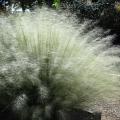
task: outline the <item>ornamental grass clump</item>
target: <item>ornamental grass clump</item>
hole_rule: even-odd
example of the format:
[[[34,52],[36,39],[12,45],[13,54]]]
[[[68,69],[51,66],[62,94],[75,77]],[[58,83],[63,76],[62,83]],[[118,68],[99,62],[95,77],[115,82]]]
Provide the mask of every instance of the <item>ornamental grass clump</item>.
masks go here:
[[[30,120],[47,119],[53,119],[55,114],[61,114],[60,110],[64,110],[68,109],[77,108],[84,109],[90,107],[95,104],[104,101],[108,102],[111,100],[116,100],[120,98],[119,94],[120,90],[119,86],[119,65],[120,61],[119,54],[119,48],[111,46],[110,42],[114,36],[105,36],[104,31],[97,27],[89,30],[88,27],[91,23],[87,20],[83,22],[78,24],[74,17],[69,18],[62,13],[59,14],[52,10],[43,8],[35,13],[31,13],[14,16],[0,18],[0,27],[4,26],[0,34],[0,100],[0,104],[4,106],[10,106],[11,110],[17,115],[19,120],[25,120],[32,119]]]

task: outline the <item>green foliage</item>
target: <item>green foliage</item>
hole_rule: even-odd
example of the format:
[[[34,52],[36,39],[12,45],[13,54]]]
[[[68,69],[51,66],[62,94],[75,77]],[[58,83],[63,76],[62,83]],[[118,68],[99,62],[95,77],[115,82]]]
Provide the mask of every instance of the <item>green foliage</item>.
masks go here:
[[[60,0],[54,0],[53,5],[53,7],[54,5],[57,10],[60,6]]]

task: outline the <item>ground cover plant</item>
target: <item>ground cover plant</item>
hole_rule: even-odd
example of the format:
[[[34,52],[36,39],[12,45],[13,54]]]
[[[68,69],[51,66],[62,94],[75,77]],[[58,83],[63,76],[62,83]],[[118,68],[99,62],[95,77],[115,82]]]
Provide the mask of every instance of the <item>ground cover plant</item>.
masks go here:
[[[92,22],[86,20],[82,23],[78,23],[74,17],[69,18],[64,14],[47,8],[43,8],[40,10],[38,10],[34,13],[12,15],[8,17],[2,16],[0,18],[0,75],[0,105],[3,107],[1,112],[7,110],[5,109],[10,109],[17,119],[24,120],[53,120],[56,114],[62,114],[61,111],[63,110],[77,108],[82,109],[86,109],[93,106],[97,103],[103,101],[108,102],[112,100],[116,100],[120,98],[119,94],[120,90],[119,85],[120,87],[119,62],[120,64],[119,51],[118,47],[111,46],[111,40],[115,37],[113,36],[105,35],[104,31],[99,28],[88,29],[91,23]]]

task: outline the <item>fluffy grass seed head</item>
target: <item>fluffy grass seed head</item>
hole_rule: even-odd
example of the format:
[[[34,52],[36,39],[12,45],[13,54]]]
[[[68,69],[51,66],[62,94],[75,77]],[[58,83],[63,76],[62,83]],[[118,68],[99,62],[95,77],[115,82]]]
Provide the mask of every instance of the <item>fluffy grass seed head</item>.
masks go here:
[[[24,103],[27,103],[28,106],[32,106],[31,111],[33,111],[32,117],[39,116],[43,111],[40,106],[45,106],[46,116],[50,117],[49,111],[53,109],[51,105],[56,105],[63,109],[68,108],[84,108],[94,104],[103,100],[106,101],[117,99],[119,99],[119,83],[119,65],[120,59],[118,55],[119,53],[119,48],[115,47],[111,47],[110,41],[114,37],[110,36],[104,36],[104,31],[99,28],[95,28],[90,30],[87,29],[90,22],[87,20],[79,24],[77,24],[75,19],[66,17],[63,13],[58,13],[49,9],[43,8],[35,13],[31,13],[26,15],[21,15],[9,17],[10,19],[14,18],[14,21],[10,21],[8,26],[6,23],[1,23],[6,27],[10,29],[5,29],[4,36],[0,33],[0,54],[1,58],[0,63],[0,92],[2,89],[4,94],[0,93],[0,98],[1,104],[6,104],[10,103],[5,99],[9,98],[9,100],[13,104],[15,110],[23,108]],[[11,43],[9,48],[2,43],[3,39],[6,44]],[[24,102],[22,104],[18,104],[20,99]],[[11,58],[10,60],[8,56],[9,52]],[[7,102],[2,102],[5,100]]]
[[[43,84],[47,84],[50,88],[55,100],[60,102],[60,104],[65,105],[71,106],[72,104],[78,106],[86,106],[90,103],[104,99],[110,100],[119,97],[119,68],[118,70],[120,59],[116,54],[119,54],[119,51],[117,47],[109,47],[111,46],[110,42],[113,37],[109,36],[104,37],[104,31],[98,28],[95,28],[89,31],[89,30],[85,33],[86,28],[87,30],[87,25],[89,25],[89,21],[86,21],[78,25],[75,23],[74,19],[68,19],[65,15],[57,13],[51,10],[42,9],[37,13],[30,15],[26,16],[18,17],[17,26],[17,39],[21,48],[27,52],[29,56],[34,56],[39,61],[40,73],[40,79]]]

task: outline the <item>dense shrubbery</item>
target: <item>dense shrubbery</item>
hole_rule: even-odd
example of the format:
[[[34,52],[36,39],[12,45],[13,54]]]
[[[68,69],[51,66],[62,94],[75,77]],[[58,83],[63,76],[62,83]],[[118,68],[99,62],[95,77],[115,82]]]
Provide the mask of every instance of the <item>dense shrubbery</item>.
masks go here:
[[[116,34],[118,35],[114,43],[116,44],[120,44],[120,36],[119,38],[120,34],[120,13],[119,8],[120,4],[118,0],[118,2],[114,0],[100,0],[93,2],[90,3],[92,4],[87,4],[86,2],[82,2],[79,0],[74,0],[74,2],[72,3],[74,3],[72,7],[71,7],[72,9],[77,15],[81,20],[81,18],[85,19],[83,18],[88,18],[93,20],[97,20],[98,21],[98,25],[104,28],[105,29],[111,29],[111,34]]]
[[[5,11],[5,9],[9,11],[10,11],[11,8],[13,7],[15,10],[17,6],[17,10],[18,9],[21,7],[24,12],[26,8],[27,9],[35,9],[33,8],[37,5],[41,6],[46,4],[47,5],[50,7],[54,6],[55,7],[57,8],[60,4],[60,0],[1,0],[0,2],[1,8],[0,6],[1,10],[3,7]],[[10,9],[8,9],[9,7]]]
[[[114,0],[98,0],[97,2],[93,2],[87,3],[89,2],[83,2],[80,0],[74,0],[73,3],[74,4],[73,9],[75,9],[75,11],[78,15],[81,14],[86,17],[89,18],[91,18],[96,19],[100,17],[102,12],[106,9],[113,5],[115,2]]]

